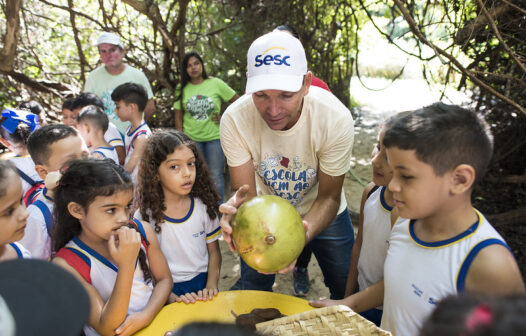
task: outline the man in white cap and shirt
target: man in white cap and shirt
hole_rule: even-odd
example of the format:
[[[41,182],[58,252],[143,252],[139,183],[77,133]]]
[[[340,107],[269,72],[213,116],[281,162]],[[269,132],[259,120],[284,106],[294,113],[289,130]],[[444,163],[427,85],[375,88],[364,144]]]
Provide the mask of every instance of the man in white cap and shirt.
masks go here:
[[[153,93],[149,82],[143,72],[122,62],[126,51],[118,35],[108,32],[103,32],[99,37],[95,45],[98,47],[101,60],[104,65],[90,72],[86,81],[84,91],[93,93],[100,97],[103,101],[106,113],[110,121],[118,128],[121,133],[125,132],[130,122],[121,122],[115,111],[115,104],[111,98],[111,94],[114,88],[127,82],[131,82],[142,85],[146,91],[149,99],[144,112],[144,117],[146,121],[152,116],[155,111],[155,107],[153,99]]]
[[[332,299],[342,299],[344,295],[354,235],[343,190],[344,175],[349,169],[354,133],[354,124],[350,111],[330,92],[310,85],[312,74],[307,69],[305,53],[300,41],[288,33],[277,31],[262,36],[254,41],[248,50],[246,94],[228,107],[221,120],[220,137],[229,168],[232,188],[236,193],[220,207],[223,235],[233,251],[230,221],[237,208],[245,201],[254,196],[267,194],[280,196],[294,205],[307,225],[307,240],[323,272],[325,284],[330,290]],[[251,289],[271,291],[275,276],[258,273],[241,260],[241,277],[232,289]],[[279,272],[287,272],[293,268],[294,264]]]

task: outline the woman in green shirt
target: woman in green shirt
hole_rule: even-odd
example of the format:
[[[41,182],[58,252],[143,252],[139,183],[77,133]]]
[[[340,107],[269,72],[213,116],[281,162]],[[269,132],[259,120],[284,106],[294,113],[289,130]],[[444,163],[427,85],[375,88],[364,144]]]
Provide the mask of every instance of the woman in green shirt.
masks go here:
[[[212,174],[222,202],[224,194],[224,183],[223,172],[224,158],[219,138],[219,124],[221,117],[221,104],[225,102],[233,102],[239,97],[236,92],[220,79],[208,77],[201,57],[195,52],[189,52],[184,56],[181,72],[181,82],[176,91],[176,100],[174,104],[175,114],[175,128],[187,134],[198,146],[205,158]]]

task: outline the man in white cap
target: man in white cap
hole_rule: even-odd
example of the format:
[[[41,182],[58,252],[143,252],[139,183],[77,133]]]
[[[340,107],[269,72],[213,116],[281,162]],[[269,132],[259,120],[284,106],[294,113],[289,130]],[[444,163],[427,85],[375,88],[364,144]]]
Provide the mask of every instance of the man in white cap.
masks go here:
[[[149,99],[144,112],[144,117],[146,121],[155,113],[155,107],[153,99],[153,93],[149,82],[143,72],[122,62],[126,52],[119,36],[113,33],[107,32],[103,32],[99,37],[96,42],[101,60],[104,65],[90,72],[86,81],[84,91],[93,93],[100,97],[103,101],[106,113],[110,121],[124,134],[130,122],[121,122],[115,111],[115,104],[111,98],[111,94],[114,88],[127,82],[131,82],[142,85],[146,91]]]
[[[247,60],[248,67],[246,93],[226,110],[222,118],[220,128],[221,143],[229,166],[232,190],[237,192],[219,208],[223,215],[221,222],[224,237],[232,249],[230,221],[237,208],[245,201],[253,196],[267,194],[280,196],[293,204],[307,224],[307,240],[321,267],[325,283],[330,290],[332,299],[343,298],[354,238],[354,234],[342,188],[345,174],[349,169],[354,133],[354,124],[350,111],[331,93],[311,85],[312,74],[308,69],[304,50],[299,40],[287,33],[278,31],[267,34],[255,40],[248,51]],[[263,275],[252,269],[241,260],[241,278],[232,289],[251,289],[271,291],[275,275]],[[282,272],[293,269],[294,263]]]

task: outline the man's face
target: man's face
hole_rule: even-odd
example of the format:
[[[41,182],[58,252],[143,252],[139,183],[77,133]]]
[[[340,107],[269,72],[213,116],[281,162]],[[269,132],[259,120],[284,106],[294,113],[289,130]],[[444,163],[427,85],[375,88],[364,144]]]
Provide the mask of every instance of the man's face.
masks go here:
[[[252,94],[253,101],[258,111],[269,127],[274,130],[287,130],[294,126],[300,116],[303,105],[303,99],[305,95],[307,95],[310,85],[310,77],[306,76],[303,84],[299,91],[295,92],[276,90],[268,90],[258,91]]]
[[[101,58],[102,63],[106,66],[110,68],[114,68],[122,66],[122,61],[125,54],[125,50],[116,45],[106,43],[98,44],[99,53]]]

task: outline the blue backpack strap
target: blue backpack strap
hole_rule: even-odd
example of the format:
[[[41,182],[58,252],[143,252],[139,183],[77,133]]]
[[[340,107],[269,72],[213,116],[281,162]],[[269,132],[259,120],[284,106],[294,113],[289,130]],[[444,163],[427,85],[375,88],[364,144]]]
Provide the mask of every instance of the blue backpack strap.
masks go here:
[[[31,178],[21,170],[18,168],[16,168],[19,176],[23,179],[29,184],[32,186],[34,186],[37,184],[42,183],[42,181],[36,181]]]
[[[52,215],[49,209],[46,204],[42,201],[41,200],[37,200],[32,204],[38,207],[41,211],[43,215],[45,222],[48,235],[51,236],[51,231],[53,223]]]
[[[133,220],[132,220],[135,225],[137,228],[142,238],[143,242],[143,244],[146,250],[149,244],[144,228],[142,224],[139,220],[134,218]]]

